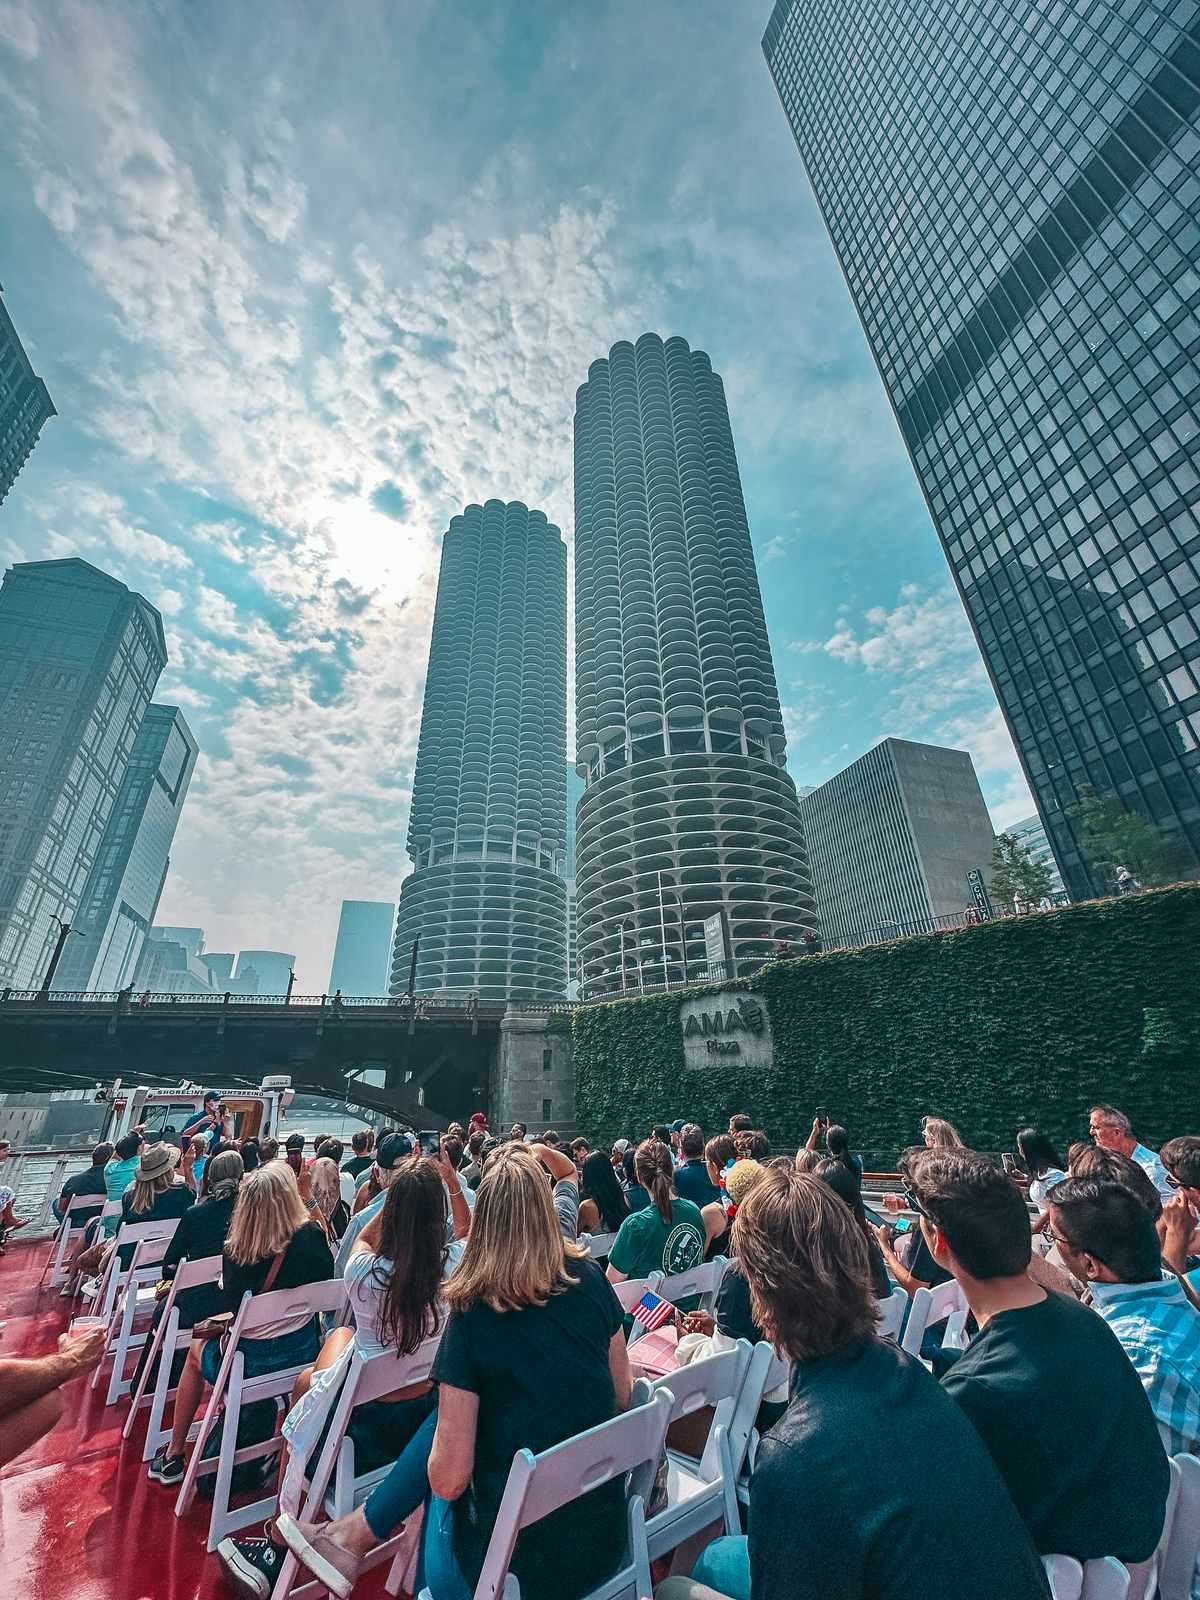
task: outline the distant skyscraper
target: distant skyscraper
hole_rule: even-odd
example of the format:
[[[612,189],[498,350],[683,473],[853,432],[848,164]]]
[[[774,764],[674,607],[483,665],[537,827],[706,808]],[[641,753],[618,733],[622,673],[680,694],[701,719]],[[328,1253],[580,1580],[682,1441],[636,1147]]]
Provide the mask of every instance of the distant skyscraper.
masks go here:
[[[1053,899],[1065,895],[1065,886],[1042,822],[1036,815],[1011,826],[1003,831],[1015,837],[1022,846],[1027,849],[1037,862],[1048,867],[1052,874],[1050,894]]]
[[[169,862],[169,854],[199,749],[179,708],[152,704],[147,709],[74,920],[74,934],[68,939],[56,977],[55,989],[116,991],[133,982],[138,959],[156,913]]]
[[[343,900],[328,989],[329,994],[341,991],[344,996],[386,996],[388,991],[395,909],[394,903],[351,900]]]
[[[56,916],[70,921],[76,915],[150,698],[167,658],[160,615],[140,596],[80,559],[17,564],[6,572],[0,590],[0,986],[27,987],[42,979],[57,937]]]
[[[1108,792],[1200,850],[1200,426],[1200,225],[1192,192],[1200,151],[1200,38],[1193,6],[1070,0],[1051,8],[1036,1],[933,0],[919,7],[896,0],[778,0],[763,41],[766,57],[1066,882],[1076,897],[1098,888],[1070,813],[1083,783]]]
[[[0,503],[4,499],[35,443],[45,421],[57,413],[42,379],[35,374],[4,304],[0,284]]]
[[[156,924],[151,930],[150,937],[156,940],[171,941],[182,945],[189,955],[198,958],[204,954],[205,938],[203,928]]]
[[[189,994],[211,992],[214,987],[210,971],[203,960],[203,935],[202,930],[154,927],[143,945],[133,979],[136,992]]]
[[[823,938],[828,946],[851,946],[959,925],[972,898],[966,873],[977,869],[989,874],[995,835],[969,753],[889,737],[801,800],[800,811],[809,848]]]
[[[723,385],[703,352],[691,350],[685,340],[648,334],[593,363],[576,399],[575,437],[577,769],[587,786],[578,808],[578,935],[584,996],[698,976],[706,969],[703,921],[723,914],[737,972],[751,971],[771,955],[776,942],[815,924],[812,888],[793,783],[784,768],[784,731]]]
[[[562,997],[566,983],[566,892],[562,875],[565,825],[566,551],[557,528],[519,502],[487,501],[453,518],[443,543],[407,843],[415,870],[401,887],[390,989],[397,995],[407,990],[412,944],[419,938],[417,991],[476,990],[485,998],[538,1000]]]
[[[222,992],[231,988],[235,958],[234,953],[222,952],[205,952],[201,959],[211,975],[213,986]]]
[[[243,950],[237,956],[236,979],[247,980],[251,969],[258,979],[256,993],[265,996],[283,996],[287,994],[291,975],[295,965],[295,955],[287,953],[263,950]]]

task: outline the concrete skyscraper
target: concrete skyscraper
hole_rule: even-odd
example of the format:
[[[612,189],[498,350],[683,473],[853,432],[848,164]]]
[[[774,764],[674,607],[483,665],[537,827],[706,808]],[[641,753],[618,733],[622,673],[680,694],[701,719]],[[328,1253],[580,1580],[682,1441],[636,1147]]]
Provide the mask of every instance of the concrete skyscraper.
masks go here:
[[[0,284],[0,502],[4,499],[33,447],[45,421],[57,414],[43,380],[35,374],[4,304]]]
[[[412,945],[419,939],[416,991],[467,990],[489,999],[540,1000],[563,996],[567,982],[565,881],[566,551],[557,528],[519,502],[487,501],[453,517],[443,543],[407,842],[415,872],[401,886],[390,991],[401,995],[408,986]]]
[[[778,0],[763,41],[766,58],[1065,880],[1075,897],[1098,889],[1070,812],[1084,783],[1117,794],[1125,804],[1200,850],[1200,427],[1200,209],[1195,176],[1200,155],[1200,25],[1191,6],[1070,0],[1050,8],[1036,0],[932,0],[918,7],[900,0]]]
[[[198,746],[180,710],[175,706],[152,704],[147,709],[74,919],[73,935],[66,943],[56,976],[55,989],[117,991],[133,982],[140,953],[156,914],[169,863],[169,854],[197,758]]]
[[[82,560],[70,559],[18,564],[6,571],[0,591],[0,984],[21,988],[41,982],[57,938],[56,916],[69,921],[77,912],[166,655],[161,617],[145,599]]]
[[[343,899],[327,992],[333,994],[340,990],[344,996],[385,996],[388,992],[395,910],[394,903]]]
[[[704,924],[719,915],[734,971],[749,972],[771,955],[777,940],[794,938],[817,920],[794,786],[784,767],[785,737],[723,385],[704,353],[650,333],[593,363],[576,399],[575,437],[577,770],[586,783],[577,825],[577,934],[584,997],[698,976],[706,969]]]
[[[827,947],[850,946],[961,925],[973,897],[967,874],[976,870],[989,880],[994,839],[992,825],[969,753],[889,737],[800,800],[800,812],[809,849],[822,934]]]

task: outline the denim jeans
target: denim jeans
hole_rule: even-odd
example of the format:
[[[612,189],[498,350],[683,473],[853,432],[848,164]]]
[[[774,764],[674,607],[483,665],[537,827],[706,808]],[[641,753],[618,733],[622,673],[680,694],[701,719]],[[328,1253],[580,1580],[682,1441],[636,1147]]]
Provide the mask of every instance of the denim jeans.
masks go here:
[[[459,1567],[453,1551],[453,1519],[454,1503],[432,1496],[426,1508],[421,1564],[418,1573],[417,1593],[421,1592],[422,1582],[435,1600],[472,1600],[473,1586],[467,1582]]]
[[[385,1479],[372,1491],[363,1508],[368,1525],[377,1539],[386,1540],[429,1497],[428,1466],[437,1420],[436,1405],[407,1443]]]
[[[720,1537],[706,1547],[693,1569],[693,1579],[734,1600],[750,1600],[751,1593],[750,1570],[747,1537],[739,1535]]]

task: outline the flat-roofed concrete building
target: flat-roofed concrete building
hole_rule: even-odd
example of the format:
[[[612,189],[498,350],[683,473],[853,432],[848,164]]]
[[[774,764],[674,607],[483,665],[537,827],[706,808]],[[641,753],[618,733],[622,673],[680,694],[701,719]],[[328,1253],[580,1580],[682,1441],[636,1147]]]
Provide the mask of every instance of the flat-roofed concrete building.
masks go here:
[[[818,914],[826,947],[853,946],[961,925],[972,899],[967,873],[977,869],[988,879],[995,834],[969,753],[888,737],[852,764],[801,798],[800,809],[816,890]]]

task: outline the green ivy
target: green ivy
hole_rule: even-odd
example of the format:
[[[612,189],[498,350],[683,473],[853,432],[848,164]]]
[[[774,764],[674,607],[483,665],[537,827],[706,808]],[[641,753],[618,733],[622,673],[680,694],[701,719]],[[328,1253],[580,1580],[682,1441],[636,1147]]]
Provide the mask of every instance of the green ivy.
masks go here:
[[[980,1150],[1012,1149],[1018,1128],[1036,1123],[1063,1145],[1086,1132],[1088,1106],[1101,1100],[1127,1109],[1140,1136],[1156,1144],[1178,1133],[1200,1132],[1196,1069],[1200,1051],[1200,884],[1183,886],[995,922],[954,932],[767,964],[750,980],[687,991],[687,996],[750,988],[768,1001],[775,1064],[761,1073],[724,1065],[692,1070],[684,1067],[679,993],[581,1006],[573,1015],[577,1122],[593,1140],[645,1135],[653,1123],[687,1114],[710,1132],[724,1127],[731,1113],[747,1110],[781,1150],[793,1149],[806,1137],[817,1104],[848,1125],[855,1146],[887,1160],[916,1140],[922,1114],[946,1116]]]

